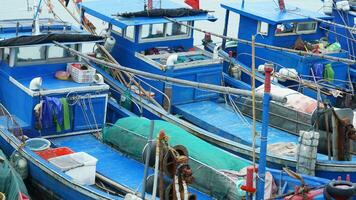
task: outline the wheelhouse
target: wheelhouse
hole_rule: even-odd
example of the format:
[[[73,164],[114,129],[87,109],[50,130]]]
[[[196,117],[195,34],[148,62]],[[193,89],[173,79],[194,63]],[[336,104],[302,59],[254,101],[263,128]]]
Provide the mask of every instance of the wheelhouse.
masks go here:
[[[332,17],[316,12],[309,11],[289,4],[282,10],[273,1],[249,2],[234,3],[220,4],[226,11],[225,29],[224,33],[226,36],[229,20],[229,12],[239,14],[238,38],[250,41],[254,35],[256,43],[264,44],[283,48],[287,48],[304,52],[319,54],[325,54],[342,58],[347,58],[347,52],[343,51],[338,43],[333,43],[328,37],[329,26],[321,21],[326,20],[331,20]],[[348,65],[342,62],[332,61],[291,52],[274,50],[257,46],[256,49],[256,67],[268,63],[274,63],[276,73],[283,69],[293,70],[293,76],[298,77],[293,81],[287,81],[283,78],[278,79],[279,82],[296,90],[300,89],[300,85],[296,82],[301,79],[309,80],[318,84],[329,85],[334,91],[335,87],[341,91],[350,92],[351,89],[348,82]],[[251,66],[251,46],[246,44],[239,44],[232,46],[226,44],[225,52],[231,51],[236,52],[236,58],[245,65]],[[306,88],[301,92],[316,99],[316,92]],[[244,74],[241,78],[244,82],[250,83],[250,77]],[[331,93],[327,92],[332,100]]]
[[[53,40],[82,52],[82,46],[102,41],[102,37],[92,36],[81,30],[68,24],[58,21],[50,19],[44,19],[40,20],[40,32],[37,36],[32,34],[32,19],[25,20],[4,21],[0,21],[1,30],[0,31],[0,56],[0,88],[2,92],[0,95],[0,102],[12,113],[16,116],[16,120],[21,122],[22,129],[29,134],[28,137],[33,137],[85,131],[93,131],[93,125],[98,129],[104,125],[108,91],[109,86],[105,84],[97,84],[93,82],[75,81],[72,74],[72,79],[62,80],[60,76],[57,76],[57,72],[66,72],[69,65],[76,64],[86,64],[80,58],[69,53],[65,50],[55,45]],[[65,99],[67,103],[76,98],[78,103],[72,104],[68,106],[68,128],[58,128],[49,119],[49,125],[39,125],[40,120],[35,111],[36,106],[41,105],[50,98],[54,98],[59,101]],[[82,112],[82,106],[86,106],[91,107],[91,111],[87,113],[88,110]]]
[[[211,53],[194,45],[193,32],[191,28],[196,21],[204,20],[213,21],[217,19],[205,11],[196,11],[197,13],[193,15],[189,14],[183,14],[169,19],[164,16],[135,16],[135,13],[141,12],[145,9],[144,1],[138,0],[130,1],[130,6],[124,6],[126,1],[122,0],[110,0],[106,1],[104,6],[100,0],[81,3],[81,7],[84,17],[92,18],[96,18],[107,24],[106,31],[110,37],[114,38],[116,42],[111,53],[116,60],[122,65],[149,72],[172,77],[220,85],[222,69],[222,61]],[[171,95],[171,101],[172,105],[181,103],[190,102],[201,99],[216,98],[216,94],[209,92],[204,92],[191,88],[185,88],[177,86],[173,86],[172,91],[182,95]],[[146,81],[157,89],[155,97],[158,102],[163,103],[165,87],[171,87],[164,83],[156,81],[148,80]],[[182,9],[189,9],[185,6],[171,1],[162,1],[161,9],[166,9],[170,12]],[[124,15],[131,14],[130,18]],[[196,12],[190,9],[189,12]]]

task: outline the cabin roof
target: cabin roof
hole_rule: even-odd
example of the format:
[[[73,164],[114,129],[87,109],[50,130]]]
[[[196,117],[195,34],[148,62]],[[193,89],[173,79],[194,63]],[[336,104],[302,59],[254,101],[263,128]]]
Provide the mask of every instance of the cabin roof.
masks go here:
[[[33,35],[32,31],[32,27],[33,19],[15,19],[11,20],[0,20],[0,41],[17,37],[24,36],[29,36]],[[79,27],[72,26],[72,25],[68,23],[64,23],[61,21],[53,19],[45,18],[39,20],[40,28],[42,34],[53,33],[77,34],[88,34],[86,31],[79,29]]]
[[[221,4],[221,7],[230,11],[241,15],[250,18],[260,21],[266,22],[270,24],[274,24],[290,22],[298,22],[313,21],[312,18],[327,19],[332,19],[332,17],[316,12],[311,11],[294,6],[290,4],[286,4],[286,12],[280,12],[279,8],[274,1],[270,1],[257,2],[249,1],[245,1],[243,8],[241,0],[240,0],[239,1],[232,3]]]
[[[91,1],[86,1],[80,4],[84,8],[86,13],[112,24],[121,28],[125,28],[129,26],[160,23],[166,23],[170,21],[162,17],[157,18],[147,17],[140,17],[126,18],[114,16],[113,15],[126,13],[131,12],[139,12],[144,10],[144,0],[129,0],[131,1],[123,0],[107,0],[104,2],[101,0],[95,0]],[[214,16],[207,14],[200,14],[200,15],[181,17],[174,18],[178,21],[186,21],[209,20],[217,20]],[[188,6],[170,1],[171,0],[163,0],[162,3],[162,8],[167,9],[188,8]]]

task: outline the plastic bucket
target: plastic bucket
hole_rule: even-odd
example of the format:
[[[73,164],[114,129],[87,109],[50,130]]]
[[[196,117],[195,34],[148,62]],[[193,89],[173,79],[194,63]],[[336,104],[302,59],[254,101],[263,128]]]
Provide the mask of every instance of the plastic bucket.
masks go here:
[[[29,139],[25,142],[25,146],[29,148],[30,150],[35,151],[41,151],[45,150],[49,148],[51,144],[50,141],[42,138],[31,138],[33,139]]]

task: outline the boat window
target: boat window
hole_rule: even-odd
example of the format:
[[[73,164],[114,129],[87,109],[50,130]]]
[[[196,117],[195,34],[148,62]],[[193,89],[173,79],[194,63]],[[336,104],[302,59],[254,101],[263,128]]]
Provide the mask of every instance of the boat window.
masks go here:
[[[305,33],[303,34],[311,33],[315,33],[316,31],[317,26],[317,22],[301,22],[303,23],[298,23],[297,28],[297,34],[298,34]]]
[[[122,36],[122,29],[121,28],[116,26],[112,26],[112,32],[116,34],[117,35]]]
[[[281,35],[291,35],[295,34],[295,24],[293,23],[284,23],[282,24],[277,24],[276,32],[276,36]]]
[[[17,57],[17,61],[20,62],[36,61],[43,60],[47,57],[45,57],[46,53],[46,47],[44,46],[32,46],[30,47],[22,47],[18,48]]]
[[[264,22],[260,22],[262,21],[258,22],[258,26],[257,33],[258,34],[266,36],[268,35],[268,30],[269,26],[268,23]]]
[[[142,25],[141,28],[141,38],[144,39],[148,39],[159,38],[164,37],[164,24],[149,24],[147,25]]]
[[[48,46],[48,51],[47,49],[48,53],[48,59],[52,59],[59,58],[69,57],[71,55],[68,55],[67,51],[60,47],[54,46]]]
[[[140,28],[140,41],[147,42],[157,41],[168,40],[172,38],[184,38],[189,37],[190,33],[190,28],[187,27],[183,25],[175,23],[166,23],[162,24],[152,24],[142,25]],[[184,22],[182,23],[189,24],[189,22],[188,22]]]
[[[185,26],[177,23],[167,23],[166,26],[166,36],[171,37],[171,36],[175,36],[188,35],[189,34],[189,30],[188,27]],[[187,24],[187,22],[184,23]]]
[[[135,32],[134,31],[135,27],[133,26],[128,26],[127,28],[126,26],[125,33],[125,38],[129,39],[130,40],[134,41]]]

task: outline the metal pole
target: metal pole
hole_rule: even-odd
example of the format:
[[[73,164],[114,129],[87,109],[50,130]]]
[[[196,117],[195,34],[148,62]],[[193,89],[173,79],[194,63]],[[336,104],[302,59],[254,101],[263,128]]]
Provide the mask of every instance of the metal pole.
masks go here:
[[[147,179],[148,173],[149,164],[150,160],[151,148],[153,135],[154,129],[154,120],[151,120],[150,123],[150,130],[147,142],[147,149],[145,161],[144,175],[142,187],[142,193],[141,195],[142,199],[146,199],[145,198],[146,191],[145,191]]]
[[[226,9],[225,20],[223,35],[226,36],[227,36],[228,27],[229,17],[230,12],[231,11],[227,10]],[[222,43],[222,49],[225,50],[226,42],[226,38],[223,38]]]
[[[271,73],[274,69],[266,64],[265,71],[265,84],[264,88],[263,105],[263,109],[262,128],[261,137],[260,152],[259,167],[258,171],[257,188],[257,195],[255,199],[260,200],[264,199],[264,193],[265,177],[266,166],[267,144],[268,128],[269,120],[269,103],[271,98],[270,94],[271,84],[270,80],[271,78]]]
[[[78,56],[84,58],[88,60],[105,66],[112,69],[116,69],[124,71],[141,76],[165,82],[169,82],[177,84],[206,90],[210,91],[219,92],[225,94],[239,95],[252,97],[251,91],[222,86],[198,82],[191,81],[164,76],[133,69],[132,68],[124,67],[118,64],[114,64],[86,55],[80,52],[59,43],[55,41],[52,42],[61,48],[65,49]],[[271,95],[272,100],[283,103],[287,101],[287,97],[281,96]],[[256,98],[262,99],[262,95],[256,93]]]
[[[252,132],[253,142],[252,146],[253,152],[253,166],[255,170],[256,159],[256,155],[255,151],[256,151],[255,147],[256,139],[256,108],[255,89],[255,36],[253,35],[251,39],[252,39],[252,72],[251,83],[252,101],[252,109],[253,125]]]

